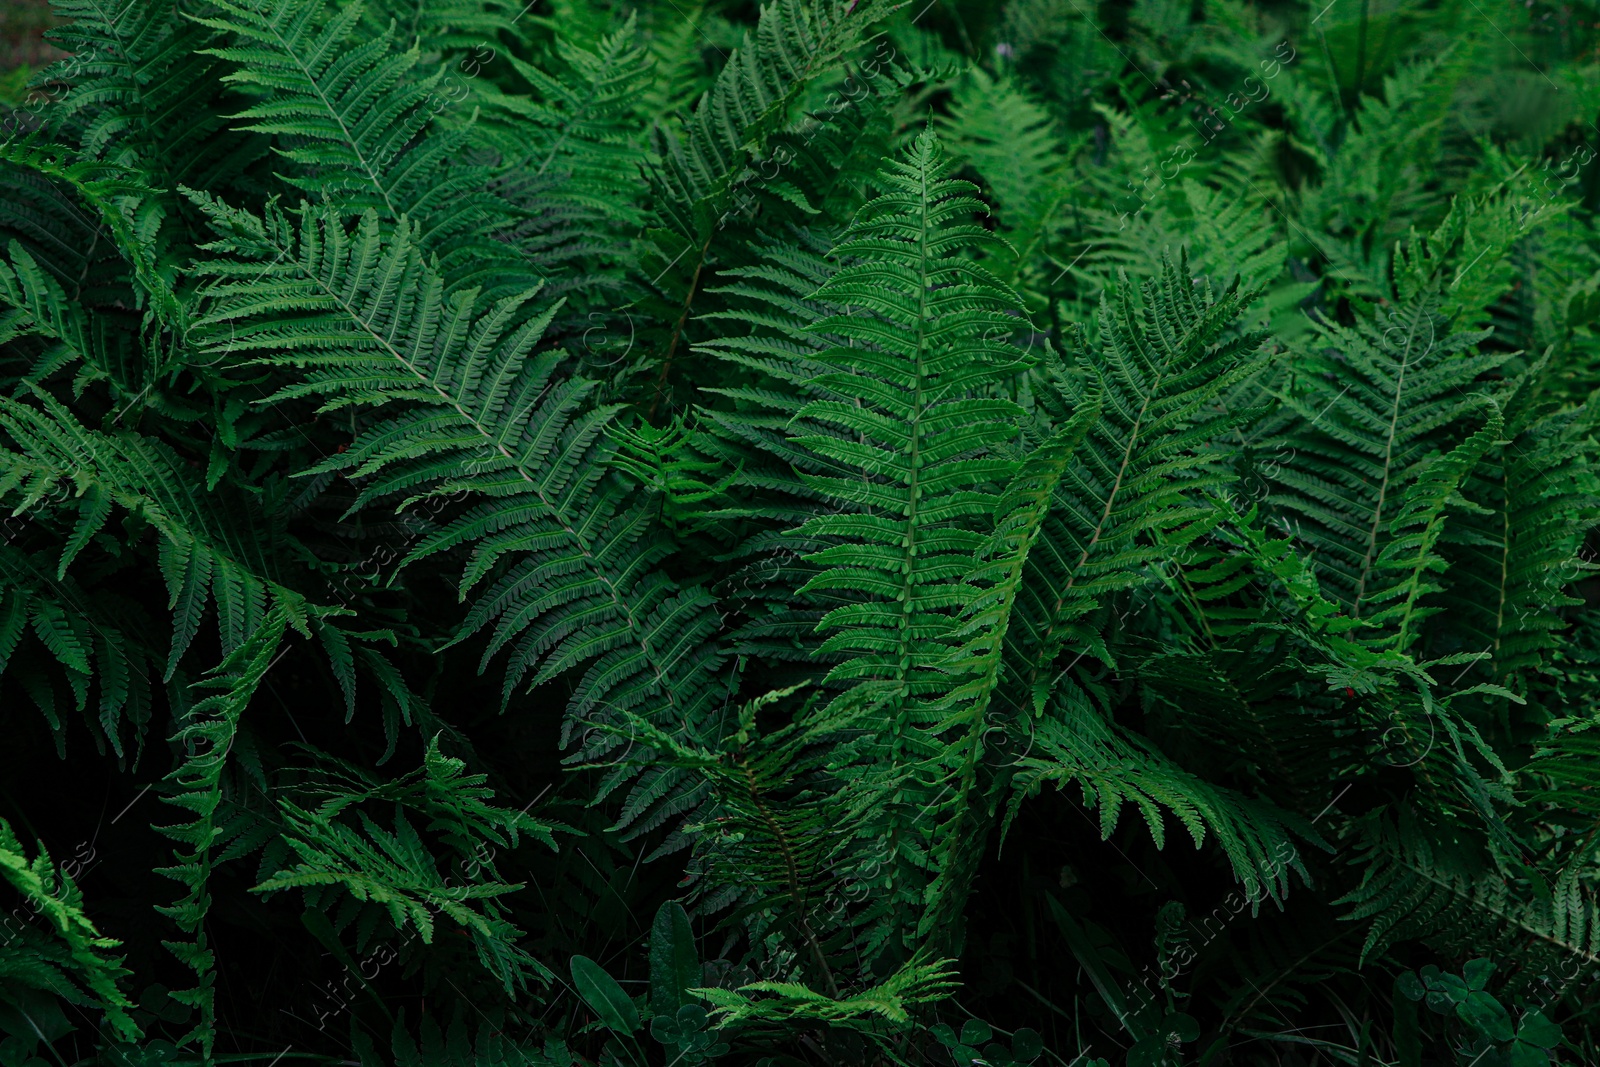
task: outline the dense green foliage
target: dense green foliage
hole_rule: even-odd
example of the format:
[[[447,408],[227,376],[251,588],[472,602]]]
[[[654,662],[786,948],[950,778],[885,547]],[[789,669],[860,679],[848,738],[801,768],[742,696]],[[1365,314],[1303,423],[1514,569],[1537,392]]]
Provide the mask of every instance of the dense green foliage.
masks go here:
[[[1600,596],[1588,550],[1600,512],[1599,11],[1578,3],[1017,0],[667,0],[56,0],[58,61],[6,115],[0,162],[0,862],[8,915],[0,948],[0,1067],[311,1062],[416,1067],[732,1064],[1500,1065],[1600,1063]]]

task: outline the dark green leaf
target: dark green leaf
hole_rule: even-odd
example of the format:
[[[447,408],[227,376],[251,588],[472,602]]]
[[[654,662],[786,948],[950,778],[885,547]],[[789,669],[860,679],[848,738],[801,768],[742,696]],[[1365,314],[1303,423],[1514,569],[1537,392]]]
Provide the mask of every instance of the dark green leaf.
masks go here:
[[[688,1003],[686,990],[701,985],[701,968],[688,916],[684,908],[676,901],[668,901],[659,908],[653,921],[650,942],[650,1007],[655,1014],[671,1015]]]
[[[570,969],[575,986],[579,994],[607,1028],[622,1034],[631,1034],[639,1028],[639,1018],[633,1002],[619,984],[596,962],[582,955],[575,955],[571,961]]]

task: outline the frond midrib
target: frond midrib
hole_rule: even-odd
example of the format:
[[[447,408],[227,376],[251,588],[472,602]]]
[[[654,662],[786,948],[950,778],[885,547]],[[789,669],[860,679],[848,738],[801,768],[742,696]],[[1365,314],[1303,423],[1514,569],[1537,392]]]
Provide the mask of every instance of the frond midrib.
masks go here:
[[[1397,375],[1385,448],[1382,474],[1360,573],[1351,607],[1351,616],[1359,619],[1362,598],[1374,564],[1377,538],[1392,470],[1394,445],[1398,430],[1401,402],[1405,388],[1406,375],[1410,365],[1409,355],[1416,336],[1417,317],[1413,315],[1411,327]]]

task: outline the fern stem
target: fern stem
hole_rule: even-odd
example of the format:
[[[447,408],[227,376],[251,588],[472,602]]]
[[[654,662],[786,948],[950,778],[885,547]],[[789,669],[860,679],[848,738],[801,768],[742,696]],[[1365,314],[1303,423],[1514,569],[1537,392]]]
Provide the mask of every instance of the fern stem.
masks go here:
[[[746,779],[747,793],[780,849],[788,876],[790,897],[796,907],[798,927],[832,997],[837,1000],[840,996],[840,990],[807,918],[807,908],[798,865],[788,836],[772,814],[761,795],[757,780],[747,761],[740,755],[740,767]]]
[[[1396,381],[1390,421],[1385,447],[1383,471],[1368,537],[1360,575],[1350,613],[1352,618],[1360,618],[1361,601],[1371,572],[1376,550],[1377,538],[1392,470],[1394,448],[1409,356],[1416,334],[1417,317],[1413,314],[1410,333],[1404,350],[1406,357],[1401,360]]]
[[[714,228],[708,235],[700,250],[697,264],[689,285],[680,314],[675,324],[656,384],[655,395],[647,414],[647,419],[654,419],[663,396],[667,377],[681,336],[687,321],[710,246],[717,232]]]

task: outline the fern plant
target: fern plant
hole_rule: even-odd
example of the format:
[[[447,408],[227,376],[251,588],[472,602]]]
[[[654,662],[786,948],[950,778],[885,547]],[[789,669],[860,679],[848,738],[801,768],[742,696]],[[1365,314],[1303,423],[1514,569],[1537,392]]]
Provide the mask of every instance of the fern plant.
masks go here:
[[[53,0],[50,59],[0,85],[0,703],[10,710],[0,751],[0,871],[10,894],[0,957],[0,1061],[195,1065],[287,1059],[380,1065],[989,1064],[1552,1063],[1600,1059],[1597,1026],[1594,561],[1600,251],[1589,127],[1595,28],[1540,0],[1494,16],[1453,0],[1418,9],[1290,3],[958,4],[798,0],[751,4],[469,0]]]

